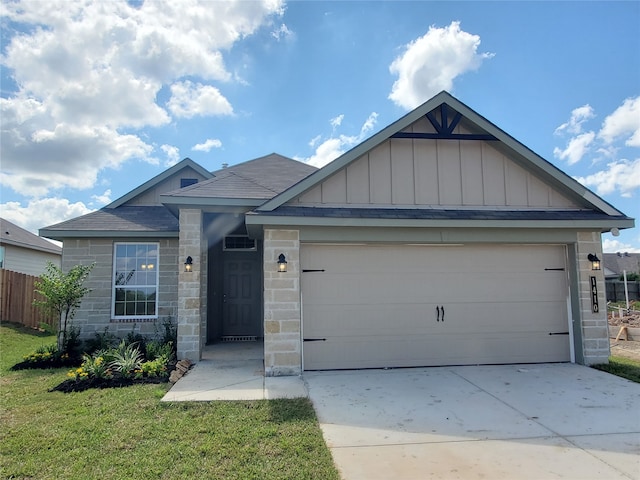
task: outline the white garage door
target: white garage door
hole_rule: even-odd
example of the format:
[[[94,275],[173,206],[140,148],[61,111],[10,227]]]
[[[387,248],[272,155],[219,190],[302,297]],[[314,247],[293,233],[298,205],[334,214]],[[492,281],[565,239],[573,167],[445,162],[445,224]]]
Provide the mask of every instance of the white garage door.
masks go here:
[[[565,266],[565,247],[553,245],[478,245],[470,246],[364,245],[337,245],[303,244],[301,248],[304,370],[450,365],[553,362],[570,361],[567,276]]]

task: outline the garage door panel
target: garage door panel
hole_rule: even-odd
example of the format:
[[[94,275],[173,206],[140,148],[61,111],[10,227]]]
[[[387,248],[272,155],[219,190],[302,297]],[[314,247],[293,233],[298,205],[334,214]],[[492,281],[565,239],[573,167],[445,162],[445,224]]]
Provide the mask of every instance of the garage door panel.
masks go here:
[[[322,269],[326,271],[302,274],[303,334],[305,338],[327,339],[319,342],[305,342],[303,348],[305,369],[359,368],[497,363],[570,361],[570,353],[568,332],[567,285],[564,247],[551,245],[489,245],[434,247],[430,246],[350,245],[303,245],[301,249],[302,269]]]
[[[358,338],[330,337],[323,341],[305,342],[305,370],[319,370],[344,369],[462,365],[554,362],[570,360],[568,354],[560,360],[556,352],[562,348],[567,338],[542,334],[537,337],[512,332],[501,335],[487,335],[481,338],[473,338],[457,334],[415,335],[411,337],[384,337],[385,349],[375,349],[382,339],[376,336],[365,336]],[[448,345],[445,350],[441,345]]]

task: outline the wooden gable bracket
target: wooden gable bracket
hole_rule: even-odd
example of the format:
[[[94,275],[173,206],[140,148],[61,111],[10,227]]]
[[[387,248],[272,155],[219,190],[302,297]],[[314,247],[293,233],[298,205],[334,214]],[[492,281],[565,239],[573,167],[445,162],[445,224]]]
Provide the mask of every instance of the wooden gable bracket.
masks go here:
[[[462,114],[454,111],[455,115],[449,122],[449,109],[447,104],[443,104],[425,115],[436,131],[436,133],[428,133],[398,132],[394,134],[389,138],[429,139],[469,140],[476,140],[497,141],[497,138],[489,134],[460,134],[452,133],[462,118]],[[442,122],[441,124],[433,113],[439,109]]]

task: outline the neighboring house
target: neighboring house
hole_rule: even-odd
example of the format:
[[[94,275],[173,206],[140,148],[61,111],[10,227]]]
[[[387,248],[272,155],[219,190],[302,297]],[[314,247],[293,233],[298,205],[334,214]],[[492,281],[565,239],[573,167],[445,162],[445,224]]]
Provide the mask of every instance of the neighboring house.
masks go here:
[[[640,254],[636,253],[619,252],[617,253],[607,253],[603,254],[604,273],[606,285],[606,296],[608,301],[614,302],[640,299],[640,281],[636,280],[631,274],[640,274]],[[627,284],[625,285],[623,277],[625,271],[627,275]]]
[[[265,375],[296,375],[303,370],[474,364],[555,362],[606,363],[609,353],[603,272],[592,270],[589,253],[602,257],[601,232],[634,227],[635,222],[447,93],[443,92],[319,170],[275,154],[209,173],[188,158],[100,211],[40,230],[42,235],[64,241],[63,265],[98,262],[87,283],[93,289],[74,318],[87,336],[106,327],[123,332],[134,323],[143,330],[166,318],[177,318],[179,356],[199,361],[205,343],[264,338]]]
[[[10,222],[0,218],[0,268],[39,277],[45,271],[47,262],[52,262],[55,266],[61,267],[62,251],[61,247]]]
[[[603,254],[603,263],[605,271],[605,277],[615,280],[620,280],[626,270],[627,274],[633,273],[640,274],[640,254],[636,253],[619,252],[617,253],[607,253]]]

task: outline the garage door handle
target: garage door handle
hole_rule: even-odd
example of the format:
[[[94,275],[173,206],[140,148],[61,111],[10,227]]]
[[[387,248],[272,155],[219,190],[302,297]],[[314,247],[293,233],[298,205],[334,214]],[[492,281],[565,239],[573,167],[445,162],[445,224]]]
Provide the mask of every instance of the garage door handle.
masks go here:
[[[550,332],[549,335],[569,335],[569,332]]]
[[[444,306],[441,307],[439,306],[436,307],[437,315],[437,322],[441,322],[440,321],[444,322],[445,312]]]
[[[444,322],[445,318],[445,310],[443,305],[441,308],[441,321]]]
[[[438,306],[436,306],[437,318],[437,322],[441,321],[440,320],[440,307]]]
[[[308,339],[306,338],[302,340],[305,342],[311,342],[322,341],[326,341],[326,338],[310,338]]]

